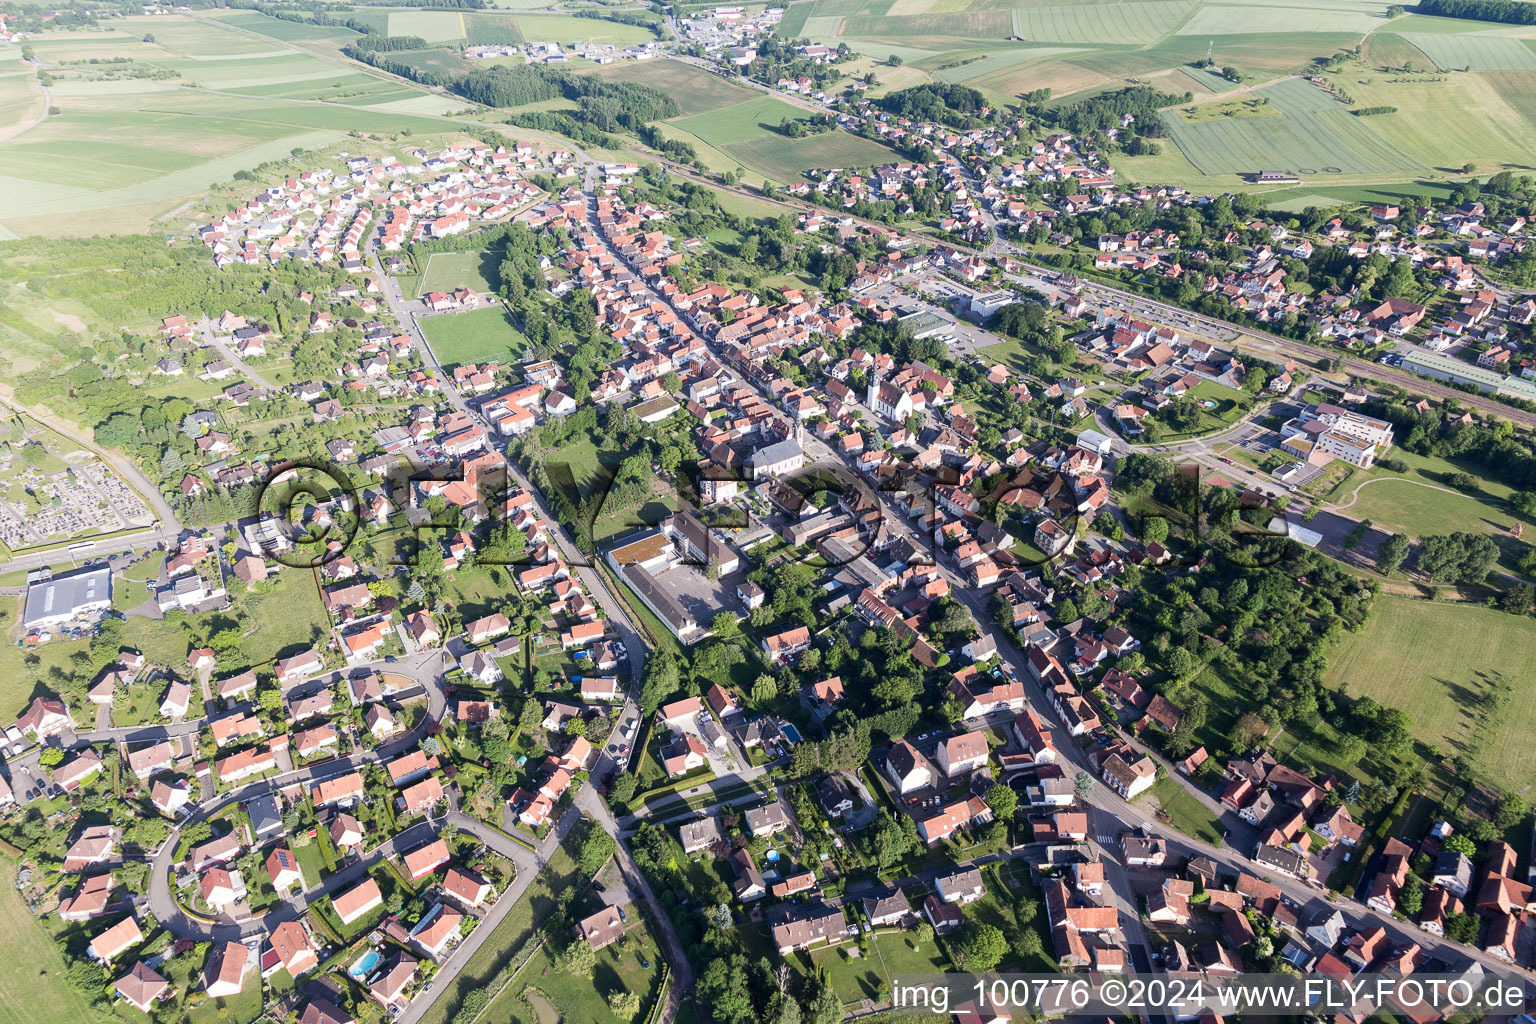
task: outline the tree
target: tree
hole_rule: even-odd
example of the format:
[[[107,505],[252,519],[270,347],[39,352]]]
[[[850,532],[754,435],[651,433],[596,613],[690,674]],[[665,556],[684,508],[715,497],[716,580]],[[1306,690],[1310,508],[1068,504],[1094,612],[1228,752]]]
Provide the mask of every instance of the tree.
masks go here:
[[[1424,895],[1422,882],[1417,875],[1409,873],[1406,878],[1397,896],[1397,909],[1409,917],[1417,915],[1422,908]]]
[[[1140,529],[1140,538],[1145,544],[1157,543],[1162,544],[1167,540],[1169,533],[1169,525],[1167,519],[1160,516],[1150,516],[1142,519]]]
[[[843,1017],[843,1005],[835,990],[828,979],[824,976],[819,979],[819,988],[817,994],[805,1008],[803,1019],[810,1024],[839,1024]]]
[[[739,621],[734,613],[727,611],[721,611],[712,618],[710,630],[711,636],[718,641],[729,641],[739,637],[741,633]]]
[[[1492,820],[1497,827],[1502,830],[1507,830],[1525,817],[1528,812],[1527,802],[1521,796],[1512,793],[1501,798],[1495,809]]]
[[[883,868],[888,867],[901,859],[908,851],[906,837],[900,825],[888,810],[882,810],[877,821],[874,836],[874,847],[879,865]]]
[[[1410,543],[1407,537],[1401,534],[1392,534],[1383,541],[1378,550],[1377,559],[1378,570],[1384,575],[1389,576],[1398,569],[1406,558],[1410,548]]]
[[[676,658],[669,650],[658,648],[647,657],[642,675],[640,701],[642,715],[649,716],[676,691],[680,683],[680,671]]]
[[[1180,646],[1174,648],[1169,652],[1168,663],[1168,670],[1173,677],[1180,680],[1187,679],[1195,674],[1199,667],[1198,659],[1186,648]]]
[[[986,803],[997,820],[1006,822],[1012,820],[1017,806],[1017,795],[1008,785],[998,784],[988,789],[985,798]]]
[[[971,920],[965,926],[952,946],[956,966],[967,973],[983,973],[993,969],[1008,951],[1008,945],[1005,935],[999,928],[981,921]]]
[[[1037,930],[1029,928],[1020,929],[1014,948],[1015,954],[1022,958],[1038,957],[1042,952],[1042,942]]]
[[[751,1000],[746,957],[740,954],[729,956],[721,956],[711,961],[698,978],[697,989],[700,1000],[709,1007],[712,1017],[723,1024],[756,1024],[757,1014]]]
[[[778,694],[778,682],[773,676],[765,673],[758,676],[751,689],[751,699],[754,705],[762,706],[774,700]]]
[[[581,873],[589,877],[596,874],[617,850],[617,843],[613,837],[598,827],[592,826],[582,841],[578,862]]]
[[[610,1010],[614,1016],[621,1020],[630,1020],[639,1012],[641,1001],[637,992],[627,991],[610,993],[607,1000]]]
[[[897,67],[901,66],[903,62],[903,58],[898,55],[892,54],[887,59],[887,64],[891,67]]]
[[[1442,848],[1449,851],[1458,852],[1469,857],[1476,857],[1477,849],[1475,841],[1469,836],[1463,833],[1458,832],[1444,838],[1442,842]]]
[[[566,948],[559,957],[559,968],[567,973],[575,975],[590,974],[596,963],[596,955],[590,944],[582,938],[575,938]]]
[[[1095,778],[1085,770],[1078,770],[1074,782],[1074,789],[1077,796],[1085,800],[1090,798],[1094,790]]]
[[[626,804],[632,799],[638,784],[637,778],[632,774],[625,772],[614,781],[610,795],[613,802],[620,804]]]
[[[66,755],[61,747],[50,746],[42,749],[38,759],[41,766],[47,768],[54,768],[62,764]]]
[[[1451,940],[1467,944],[1474,942],[1479,930],[1479,918],[1470,913],[1463,912],[1447,919],[1445,923],[1445,936]]]

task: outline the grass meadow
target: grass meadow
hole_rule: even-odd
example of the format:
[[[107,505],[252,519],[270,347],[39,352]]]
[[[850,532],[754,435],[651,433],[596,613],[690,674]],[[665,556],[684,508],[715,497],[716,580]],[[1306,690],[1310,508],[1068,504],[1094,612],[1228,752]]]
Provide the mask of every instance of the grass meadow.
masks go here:
[[[595,67],[592,73],[609,81],[631,82],[657,89],[672,97],[678,104],[682,116],[698,115],[745,101],[755,96],[755,92],[729,82],[720,76],[693,66],[672,61],[650,60],[646,61],[626,61]]]
[[[1401,708],[1412,718],[1414,737],[1449,754],[1465,751],[1471,753],[1496,785],[1529,795],[1532,779],[1536,777],[1536,748],[1528,740],[1536,721],[1536,698],[1512,666],[1524,666],[1536,641],[1536,621],[1475,605],[1440,603],[1382,595],[1362,632],[1348,635],[1332,654],[1326,682],[1333,687],[1346,686],[1351,697],[1371,697],[1384,705]],[[1501,690],[1508,694],[1508,703],[1489,715],[1478,707],[1485,694]]]
[[[0,969],[0,1018],[16,1021],[27,1021],[31,1024],[74,1024],[92,1017],[87,1002],[66,983],[65,965],[51,938],[23,902],[14,885],[16,872],[15,863],[0,857],[0,926],[6,930],[8,953]]]

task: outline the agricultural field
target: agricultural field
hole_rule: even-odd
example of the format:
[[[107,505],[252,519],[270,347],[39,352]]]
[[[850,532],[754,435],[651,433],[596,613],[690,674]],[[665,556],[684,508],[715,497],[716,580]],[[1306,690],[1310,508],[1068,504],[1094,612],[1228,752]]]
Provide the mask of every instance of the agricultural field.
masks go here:
[[[722,148],[768,136],[782,139],[777,130],[784,119],[808,119],[811,115],[805,109],[772,97],[759,95],[741,102],[703,114],[675,119],[671,123],[715,146]]]
[[[1480,606],[1440,603],[1382,595],[1363,631],[1348,635],[1332,655],[1326,681],[1330,686],[1347,686],[1351,697],[1371,697],[1384,705],[1404,709],[1412,719],[1414,737],[1449,754],[1467,752],[1478,762],[1494,784],[1528,796],[1536,769],[1536,749],[1528,741],[1536,723],[1536,701],[1528,687],[1516,686],[1521,681],[1489,666],[1522,666],[1536,638],[1536,622]]]
[[[1015,8],[1012,12],[1012,33],[1036,41],[1058,43],[1106,43],[1119,44],[1151,42],[1170,33],[1188,17],[1194,5],[1186,0],[1148,0],[1129,4]]]
[[[1427,171],[1425,166],[1391,144],[1371,127],[1370,118],[1357,118],[1343,103],[1322,89],[1300,79],[1290,79],[1259,90],[1279,116],[1190,121],[1177,108],[1166,118],[1173,138],[1193,164],[1205,174],[1231,174],[1251,172],[1261,168],[1279,168],[1306,176],[1338,174],[1412,174]]]
[[[1536,69],[1536,53],[1521,40],[1500,34],[1464,33],[1460,34],[1404,32],[1399,36],[1422,52],[1441,70],[1480,71],[1511,71]]]
[[[199,90],[158,87],[161,83],[101,82],[101,90],[55,97],[59,112],[20,136],[0,144],[0,222],[15,232],[69,233],[60,216],[110,210],[123,218],[105,224],[99,216],[85,217],[84,230],[141,230],[181,200],[264,162],[286,159],[295,148],[314,150],[345,139],[352,132],[436,134],[457,129],[455,124],[408,111],[376,109],[366,103],[412,101],[422,93],[299,54],[277,62],[237,60],[248,77],[224,77],[221,85]],[[298,102],[327,92],[356,94],[360,106]],[[236,88],[254,89],[252,96],[232,92]],[[301,75],[296,82],[272,80]],[[212,70],[215,77],[237,73]]]
[[[970,86],[998,102],[1014,102],[1025,93],[1048,88],[1059,103],[1141,83],[1174,94],[1190,92],[1197,107],[1209,96],[1224,104],[1246,93],[1270,100],[1269,109],[1224,107],[1183,117],[1170,113],[1171,141],[1160,154],[1116,159],[1121,171],[1137,180],[1156,180],[1208,189],[1251,188],[1245,178],[1260,168],[1287,169],[1326,181],[1330,175],[1399,180],[1459,172],[1462,165],[1525,167],[1536,137],[1536,28],[1412,15],[1389,19],[1385,0],[1128,0],[1029,7],[1009,0],[816,0],[789,8],[780,34],[832,44],[844,43],[863,55],[884,86],[885,75],[900,73],[909,86],[920,72],[933,79]],[[1316,73],[1318,59],[1363,45],[1365,53],[1328,77],[1351,103],[1311,87],[1300,76]],[[1242,83],[1191,66],[1209,52],[1218,66],[1237,66]],[[1353,111],[1366,106],[1396,106],[1399,112],[1360,119]],[[896,69],[878,63],[892,55],[904,62]]]
[[[284,41],[303,42],[327,41],[342,42],[356,37],[357,33],[349,29],[338,26],[320,26],[271,17],[256,11],[215,12],[211,15],[221,23]]]
[[[524,38],[530,41],[554,41],[567,44],[578,39],[597,44],[608,44],[622,47],[655,39],[654,34],[644,27],[597,19],[578,18],[571,15],[537,13],[517,16],[516,22]]]
[[[594,66],[592,73],[606,80],[631,82],[657,89],[672,97],[677,103],[683,117],[701,114],[753,98],[756,93],[728,81],[720,76],[691,65],[669,60],[650,60],[646,61],[625,61],[603,66]]]
[[[30,124],[42,111],[42,94],[31,74],[24,71],[0,72],[0,138],[7,137],[24,126]],[[0,64],[0,69],[13,66],[8,64]]]
[[[500,306],[470,312],[428,317],[420,321],[421,329],[438,360],[446,367],[489,361],[507,362],[516,360],[526,348],[527,340],[510,321]]]
[[[804,109],[768,96],[761,96],[702,114],[672,120],[666,125],[685,134],[681,137],[699,141],[725,156],[725,168],[741,165],[759,171],[781,182],[797,181],[810,168],[868,166],[892,159],[892,151],[877,143],[842,132],[831,132],[790,140],[776,130],[784,118],[801,119],[810,116]],[[702,154],[709,165],[708,155]]]

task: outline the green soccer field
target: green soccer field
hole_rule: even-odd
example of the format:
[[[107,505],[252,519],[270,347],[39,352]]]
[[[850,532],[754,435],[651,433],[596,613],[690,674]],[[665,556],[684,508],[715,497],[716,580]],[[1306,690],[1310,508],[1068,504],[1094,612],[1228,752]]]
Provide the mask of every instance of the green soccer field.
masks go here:
[[[501,251],[476,250],[467,252],[439,253],[429,255],[419,287],[420,293],[447,292],[467,287],[483,296],[494,294]]]
[[[439,361],[446,367],[490,361],[508,362],[520,358],[526,348],[527,340],[514,326],[499,306],[470,312],[430,317],[421,320],[421,328]]]

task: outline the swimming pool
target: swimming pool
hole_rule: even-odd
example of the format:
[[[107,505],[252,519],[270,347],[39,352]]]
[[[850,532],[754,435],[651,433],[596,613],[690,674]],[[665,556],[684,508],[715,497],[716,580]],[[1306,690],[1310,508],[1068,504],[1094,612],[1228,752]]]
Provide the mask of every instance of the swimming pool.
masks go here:
[[[765,858],[768,862],[773,863],[777,862],[780,855],[778,850],[774,849],[771,849],[766,852]]]
[[[786,723],[782,727],[782,732],[787,741],[791,744],[798,744],[802,738],[794,724]]]
[[[365,953],[359,957],[347,971],[348,975],[355,980],[364,980],[378,964],[380,957],[377,950],[371,948]]]

